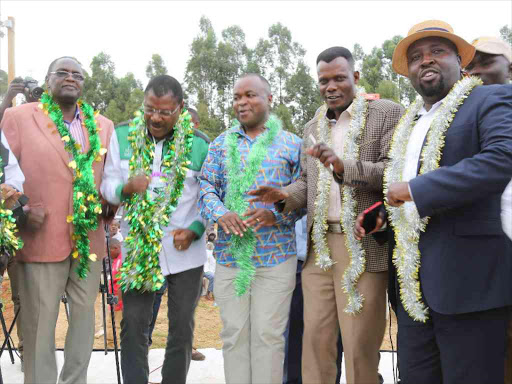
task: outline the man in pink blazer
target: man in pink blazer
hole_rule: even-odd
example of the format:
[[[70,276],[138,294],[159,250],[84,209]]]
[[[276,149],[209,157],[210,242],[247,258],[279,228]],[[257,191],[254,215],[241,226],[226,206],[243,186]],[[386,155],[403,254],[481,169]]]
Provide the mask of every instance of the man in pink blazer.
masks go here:
[[[73,235],[74,225],[68,222],[68,217],[73,215],[73,180],[77,170],[70,167],[73,157],[64,146],[69,137],[61,136],[55,124],[39,103],[30,103],[6,110],[0,126],[25,176],[24,192],[29,198],[27,222],[19,231],[25,247],[16,255],[20,264],[22,327],[24,335],[24,357],[25,383],[57,383],[57,367],[55,355],[55,330],[61,296],[66,293],[69,302],[70,316],[65,348],[65,360],[59,379],[60,384],[87,383],[87,371],[93,344],[94,326],[94,305],[99,286],[102,261],[105,253],[105,237],[102,218],[97,215],[98,225],[97,230],[88,232],[91,254],[97,255],[97,261],[90,261],[90,270],[84,279],[79,278],[76,272],[79,258],[72,257],[75,244]],[[77,103],[81,95],[84,81],[83,70],[75,58],[63,57],[51,62],[46,79],[48,93],[61,109],[65,126],[71,137],[83,153],[89,150],[89,133],[85,126],[85,115]],[[102,148],[108,148],[113,129],[113,122],[98,114],[95,119]],[[105,153],[101,151],[101,157],[93,162],[92,169],[97,190],[99,191],[103,170]]]

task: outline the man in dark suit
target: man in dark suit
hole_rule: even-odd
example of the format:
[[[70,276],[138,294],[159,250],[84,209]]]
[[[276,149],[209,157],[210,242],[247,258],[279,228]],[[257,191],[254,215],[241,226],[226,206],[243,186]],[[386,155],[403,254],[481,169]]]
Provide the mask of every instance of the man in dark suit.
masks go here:
[[[394,232],[393,264],[398,270],[390,288],[390,296],[396,309],[398,322],[398,356],[402,381],[407,384],[504,383],[505,333],[512,300],[512,245],[501,229],[500,210],[501,195],[512,175],[512,86],[479,86],[476,78],[462,78],[461,68],[470,63],[475,48],[454,34],[448,23],[432,20],[414,26],[396,48],[393,58],[393,70],[410,78],[413,86],[423,99],[412,105],[395,131],[388,166],[385,172],[388,211]],[[360,236],[365,233],[356,225],[356,233]],[[415,118],[410,111],[418,112]]]

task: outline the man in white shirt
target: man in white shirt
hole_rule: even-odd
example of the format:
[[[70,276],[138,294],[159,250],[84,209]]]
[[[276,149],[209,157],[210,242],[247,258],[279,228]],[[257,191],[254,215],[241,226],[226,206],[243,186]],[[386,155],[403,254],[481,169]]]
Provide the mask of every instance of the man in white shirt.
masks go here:
[[[168,284],[169,331],[162,373],[163,383],[184,384],[191,360],[195,310],[201,293],[203,271],[206,255],[205,227],[197,209],[199,186],[197,178],[208,149],[208,139],[204,134],[191,127],[190,116],[184,108],[182,87],[177,80],[167,75],[152,78],[145,91],[144,114],[133,129],[118,131],[112,137],[105,168],[101,191],[106,200],[115,205],[126,202],[124,220],[129,219],[130,231],[125,241],[126,253],[122,269],[121,285],[125,284],[123,291],[123,319],[121,323],[121,361],[124,384],[147,383],[149,374],[148,357],[148,331],[153,315],[153,304],[155,293],[161,286],[165,277]],[[146,210],[157,207],[147,223],[140,225]],[[141,156],[147,156],[148,165],[136,169],[132,164],[137,163]],[[167,202],[166,197],[181,188],[181,193],[176,201]],[[150,248],[153,236],[161,236],[157,247]],[[151,261],[138,257],[151,248]],[[142,263],[152,270],[144,275],[140,272]],[[170,214],[162,216],[159,212],[166,212],[170,204],[175,204]],[[138,134],[142,138],[138,141],[132,137]],[[158,257],[158,265],[154,264],[153,257]],[[136,210],[136,218],[129,216]],[[173,183],[172,189],[169,193],[169,183]],[[182,166],[183,156],[187,166]],[[137,151],[144,154],[137,157]]]

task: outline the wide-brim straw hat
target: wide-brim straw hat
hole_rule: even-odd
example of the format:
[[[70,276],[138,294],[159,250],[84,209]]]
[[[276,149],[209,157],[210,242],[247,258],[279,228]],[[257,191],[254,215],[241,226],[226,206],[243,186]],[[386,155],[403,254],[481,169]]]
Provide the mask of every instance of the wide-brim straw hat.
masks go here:
[[[449,40],[455,44],[461,59],[461,67],[466,67],[471,61],[475,53],[475,47],[470,44],[462,38],[453,33],[453,29],[448,23],[437,20],[428,20],[415,25],[410,29],[406,37],[398,43],[393,54],[392,65],[393,69],[399,74],[404,76],[408,76],[408,71],[407,52],[410,45],[419,40],[428,37],[441,37]]]

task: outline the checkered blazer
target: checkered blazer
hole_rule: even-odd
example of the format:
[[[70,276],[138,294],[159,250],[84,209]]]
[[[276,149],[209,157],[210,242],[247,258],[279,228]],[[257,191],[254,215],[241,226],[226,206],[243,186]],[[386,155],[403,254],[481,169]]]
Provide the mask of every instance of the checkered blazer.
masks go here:
[[[344,167],[343,184],[356,188],[357,215],[376,202],[382,200],[383,171],[385,166],[393,132],[404,110],[399,104],[386,100],[369,101],[368,113],[366,120],[366,127],[361,136],[360,149],[360,157],[358,161],[344,161]],[[308,250],[311,243],[311,231],[313,223],[314,211],[317,188],[318,171],[317,160],[305,154],[305,150],[308,142],[307,138],[312,134],[318,142],[317,122],[320,117],[318,109],[314,118],[307,123],[304,130],[304,138],[301,159],[302,172],[298,181],[286,187],[285,191],[291,196],[285,200],[284,212],[307,207]],[[366,252],[366,272],[377,272],[386,271],[388,265],[387,244],[379,245],[372,236],[368,236],[363,239],[363,246]],[[340,195],[342,191],[342,185],[332,182],[331,187],[340,186]]]

